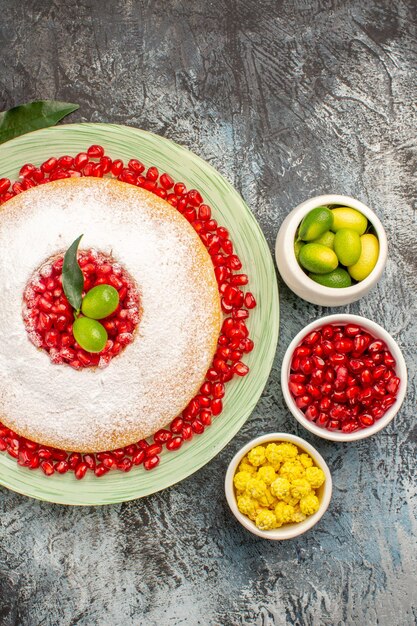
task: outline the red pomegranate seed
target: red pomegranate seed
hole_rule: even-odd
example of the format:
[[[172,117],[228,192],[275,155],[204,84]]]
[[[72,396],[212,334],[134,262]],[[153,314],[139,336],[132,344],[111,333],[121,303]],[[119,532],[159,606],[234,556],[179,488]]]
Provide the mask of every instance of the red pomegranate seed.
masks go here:
[[[123,161],[119,159],[115,159],[117,160],[114,160],[111,167],[111,171],[114,177],[119,177],[124,167]]]
[[[239,376],[243,377],[247,375],[249,371],[249,367],[245,364],[239,361],[235,363],[234,363],[232,367],[233,372]]]
[[[149,168],[146,173],[146,179],[149,181],[154,182],[158,180],[159,174],[158,169],[155,167],[153,166]]]
[[[144,463],[144,467],[146,470],[150,470],[154,468],[158,465],[160,461],[160,457],[155,455],[155,456],[152,457],[145,460]]]
[[[159,444],[163,444],[167,442],[172,438],[172,434],[169,430],[163,429],[161,429],[154,434],[154,438],[155,442]]]
[[[192,438],[193,434],[193,432],[192,428],[190,424],[186,424],[183,428],[181,433],[184,440],[188,440]]]
[[[60,461],[56,463],[54,467],[55,471],[56,471],[61,474],[64,474],[69,471],[70,468],[68,462],[64,461]]]
[[[146,459],[154,457],[156,455],[160,454],[162,451],[162,447],[163,446],[158,443],[154,443],[150,445],[149,445],[145,452],[145,455]]]
[[[90,470],[94,470],[96,466],[96,461],[94,455],[89,454],[85,454],[83,457],[83,461],[87,466]]]
[[[132,469],[133,465],[132,460],[127,457],[124,457],[123,459],[117,462],[117,469],[124,472],[128,472]]]
[[[85,475],[88,469],[88,467],[87,463],[83,462],[82,462],[77,465],[77,466],[74,472],[76,480],[81,480]]]
[[[396,394],[399,388],[400,383],[400,379],[396,376],[394,376],[387,382],[386,389],[388,393],[393,395]]]
[[[145,457],[145,450],[141,449],[138,449],[132,456],[132,461],[133,465],[139,465],[144,461]]]
[[[110,172],[112,167],[112,162],[111,158],[107,156],[104,156],[100,158],[100,165],[102,169],[103,174],[106,174]]]
[[[211,411],[206,409],[201,411],[199,418],[201,422],[204,426],[208,426],[211,425],[212,421],[211,416]]]
[[[83,170],[89,161],[89,158],[87,153],[78,153],[74,159],[74,163],[73,166],[75,170],[79,171]]]
[[[87,153],[90,158],[94,158],[96,159],[100,158],[105,155],[104,154],[104,149],[102,146],[98,145],[92,145],[87,149]]]
[[[191,423],[192,430],[197,434],[201,434],[204,432],[205,428],[201,421],[198,419],[194,419]]]
[[[302,396],[306,393],[306,389],[305,385],[296,382],[290,381],[289,384],[289,389],[291,393],[294,397]]]
[[[319,411],[318,406],[314,404],[310,404],[307,409],[305,413],[306,418],[310,420],[311,421],[315,421],[319,415]]]
[[[362,385],[367,386],[371,385],[374,381],[373,376],[370,370],[369,369],[365,369],[360,373],[359,377],[362,384]]]
[[[40,464],[40,466],[45,475],[49,476],[53,474],[54,474],[55,470],[53,463],[50,461],[42,461]]]
[[[143,171],[144,173],[145,168],[144,164],[138,160],[136,159],[130,159],[128,163],[128,168],[130,169],[137,174],[142,174]]]
[[[216,398],[212,400],[211,405],[211,409],[213,416],[217,416],[222,412],[223,406],[222,401],[220,398]]]
[[[307,393],[314,399],[321,399],[322,395],[320,390],[316,387],[310,383],[305,388]]]
[[[364,414],[359,415],[358,420],[359,418],[359,421],[363,427],[368,427],[374,424],[375,419],[374,418],[371,414],[364,413]]]
[[[51,157],[46,161],[42,163],[40,167],[43,172],[46,173],[50,173],[54,170],[57,165],[58,161],[55,157]]]
[[[81,454],[75,452],[70,454],[68,458],[68,462],[70,469],[74,470],[81,461]]]
[[[96,477],[101,477],[107,473],[108,473],[109,469],[104,466],[103,464],[100,464],[95,468],[94,473]]]
[[[198,218],[201,220],[205,221],[210,220],[211,216],[211,210],[209,206],[205,204],[201,204],[198,211]]]
[[[8,178],[0,178],[0,195],[6,193],[10,186],[11,182]]]
[[[329,418],[327,414],[323,412],[320,412],[318,417],[316,421],[316,424],[323,428],[327,427],[329,420]]]
[[[311,404],[312,400],[311,396],[307,394],[295,398],[295,402],[296,404],[299,409],[305,409]]]
[[[178,436],[177,436],[168,441],[166,445],[167,450],[172,451],[176,450],[180,448],[183,442],[183,441],[182,437]]]

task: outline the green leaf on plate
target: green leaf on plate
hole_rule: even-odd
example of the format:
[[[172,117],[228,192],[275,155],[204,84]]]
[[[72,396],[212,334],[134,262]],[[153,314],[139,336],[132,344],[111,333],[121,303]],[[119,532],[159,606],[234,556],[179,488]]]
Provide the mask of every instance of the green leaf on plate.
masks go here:
[[[77,313],[80,311],[82,302],[82,293],[84,285],[84,277],[77,259],[78,246],[83,235],[80,235],[71,245],[66,252],[64,256],[62,275],[62,283],[64,292],[69,302]]]
[[[0,112],[0,144],[20,135],[36,130],[54,125],[64,117],[78,109],[80,105],[52,100],[42,100],[17,106],[5,112]]]

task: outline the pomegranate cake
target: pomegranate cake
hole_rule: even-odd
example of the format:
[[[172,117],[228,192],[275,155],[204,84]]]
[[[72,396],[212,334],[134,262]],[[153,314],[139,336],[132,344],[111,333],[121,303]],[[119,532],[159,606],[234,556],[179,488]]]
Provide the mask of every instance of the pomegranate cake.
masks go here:
[[[213,359],[221,326],[221,309],[217,283],[209,253],[192,227],[169,203],[146,190],[114,180],[86,177],[61,180],[27,190],[6,202],[1,209],[0,236],[3,300],[0,312],[0,369],[2,380],[0,396],[0,420],[13,431],[35,442],[66,450],[93,452],[118,448],[151,435],[178,415],[196,394]],[[84,294],[92,287],[109,284],[117,291],[118,307],[114,313],[99,320],[108,335],[101,352],[84,350],[73,336],[74,312],[63,291],[62,270],[65,252],[82,233],[77,259],[85,275]]]

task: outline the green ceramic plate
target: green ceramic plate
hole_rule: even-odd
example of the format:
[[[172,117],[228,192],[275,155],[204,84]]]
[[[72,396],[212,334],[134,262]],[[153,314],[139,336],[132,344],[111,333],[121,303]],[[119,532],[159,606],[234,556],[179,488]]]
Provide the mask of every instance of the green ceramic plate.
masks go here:
[[[186,443],[176,452],[163,452],[160,465],[149,473],[139,466],[126,474],[114,470],[100,479],[89,475],[77,482],[72,473],[46,478],[41,471],[33,471],[20,467],[5,453],[0,453],[0,484],[19,493],[46,501],[71,505],[99,505],[117,503],[146,496],[172,485],[194,473],[212,459],[234,436],[251,414],[265,386],[272,366],[278,338],[279,320],[278,290],[273,263],[266,241],[254,217],[239,195],[217,171],[196,155],[164,138],[141,130],[117,125],[97,124],[76,124],[60,126],[34,132],[15,139],[0,146],[0,176],[16,179],[21,165],[30,162],[38,165],[51,155],[75,154],[96,143],[102,145],[111,157],[126,160],[135,157],[168,173],[176,180],[185,182],[188,188],[200,189],[205,200],[212,208],[216,219],[229,230],[236,249],[250,278],[250,286],[259,304],[252,312],[248,324],[256,348],[244,360],[252,369],[247,377],[228,383],[223,412],[205,432]]]

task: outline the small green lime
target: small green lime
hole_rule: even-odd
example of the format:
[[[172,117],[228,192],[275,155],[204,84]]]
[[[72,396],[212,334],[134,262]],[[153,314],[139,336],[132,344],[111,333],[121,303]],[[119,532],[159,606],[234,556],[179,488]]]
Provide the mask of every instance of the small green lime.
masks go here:
[[[332,227],[333,223],[333,214],[326,206],[320,206],[310,211],[303,219],[299,227],[298,238],[305,241],[311,241],[317,238]]]
[[[339,267],[327,274],[317,274],[309,273],[309,277],[314,281],[324,286],[335,288],[345,288],[351,286],[352,283],[351,278],[347,271]]]
[[[107,331],[101,323],[93,319],[85,317],[79,317],[74,321],[73,328],[73,334],[77,342],[82,348],[88,352],[96,353],[101,352],[104,348],[108,338]]]
[[[345,266],[351,266],[357,262],[361,254],[361,239],[358,233],[354,230],[345,228],[337,231],[334,238],[334,250],[341,264]]]
[[[319,243],[328,247],[332,249],[333,251],[334,247],[334,241],[335,235],[332,231],[328,230],[319,237],[312,242],[313,243]]]
[[[119,295],[117,290],[111,285],[103,284],[92,288],[85,296],[82,302],[82,313],[87,317],[94,319],[103,319],[112,313],[117,309],[119,302]]]
[[[330,229],[336,232],[342,229],[351,229],[356,231],[361,236],[366,230],[368,223],[367,219],[363,214],[356,210],[349,207],[339,207],[331,210],[333,217],[333,224]]]
[[[324,245],[315,243],[307,243],[301,250],[299,256],[299,262],[305,269],[316,274],[326,274],[334,270],[338,265],[338,259],[334,251]]]
[[[303,242],[298,240],[294,242],[294,253],[297,260],[298,262],[299,258],[299,255],[301,248],[306,244]]]

